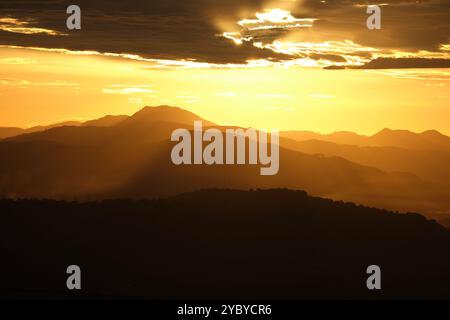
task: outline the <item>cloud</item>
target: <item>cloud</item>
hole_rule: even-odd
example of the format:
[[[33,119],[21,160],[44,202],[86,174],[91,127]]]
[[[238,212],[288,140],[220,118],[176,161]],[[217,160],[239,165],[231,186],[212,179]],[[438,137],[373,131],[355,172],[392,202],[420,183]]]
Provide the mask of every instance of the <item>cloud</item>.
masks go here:
[[[35,27],[31,26],[35,23],[33,19],[25,20],[20,20],[15,18],[9,17],[0,18],[0,30],[13,33],[26,34],[44,34],[52,36],[61,35],[67,35],[67,34],[53,30],[44,28]]]
[[[267,50],[262,50],[250,45],[236,46],[219,35],[219,31],[214,22],[219,13],[236,18],[243,3],[237,0],[222,1],[196,0],[185,1],[173,0],[159,1],[155,0],[145,1],[140,0],[120,1],[99,0],[95,1],[77,0],[82,12],[82,29],[76,32],[67,30],[65,24],[67,16],[65,10],[71,3],[67,1],[18,1],[11,5],[0,4],[0,17],[12,17],[20,22],[32,18],[41,29],[53,30],[59,34],[68,33],[67,37],[56,37],[44,34],[22,34],[18,37],[12,33],[0,31],[0,44],[32,47],[59,48],[74,51],[91,51],[117,53],[125,53],[151,59],[166,60],[185,60],[221,64],[245,64],[247,60],[268,59],[280,60],[286,56]],[[256,12],[262,4],[263,0],[244,1]]]
[[[107,58],[119,58],[137,61],[138,62],[146,62],[147,64],[140,66],[144,69],[171,69],[175,68],[196,69],[224,69],[247,68],[267,67],[281,62],[270,61],[262,59],[256,60],[248,60],[242,64],[238,64],[228,63],[224,64],[201,62],[186,60],[166,60],[147,58],[133,54],[102,52],[86,50],[80,51],[57,48],[30,47],[6,45],[0,45],[0,48],[15,49],[23,49],[57,53],[67,55],[95,56],[99,56]]]
[[[364,69],[388,69],[411,68],[450,68],[450,59],[423,58],[377,58],[361,66],[355,68]]]
[[[330,69],[341,69],[345,67],[380,68],[395,68],[404,66],[423,68],[448,67],[448,59],[450,59],[450,27],[448,23],[450,16],[450,6],[448,1],[439,0],[421,1],[387,1],[382,4],[382,23],[386,27],[379,31],[368,30],[365,26],[367,15],[365,9],[369,3],[356,4],[352,1],[338,0],[332,2],[304,0],[300,7],[291,7],[291,11],[273,9],[257,14],[257,19],[242,19],[236,23],[242,27],[240,32],[224,32],[223,36],[238,44],[249,42],[257,47],[292,56],[290,65],[320,66]],[[309,14],[309,18],[296,18],[301,15]],[[308,21],[303,25],[297,22]],[[423,59],[436,59],[432,61]]]
[[[400,51],[412,58],[424,58],[420,52],[429,52],[427,58],[446,59],[450,53],[450,2],[446,0],[385,0],[382,9],[382,30],[368,30],[365,25],[367,15],[364,7],[369,1],[334,0],[328,1],[304,0],[300,1],[266,0],[191,0],[187,1],[171,0],[132,0],[126,1],[104,0],[77,0],[82,12],[82,30],[75,32],[66,29],[65,22],[67,15],[65,10],[71,2],[63,0],[19,0],[12,2],[0,2],[0,22],[0,44],[10,46],[37,47],[51,49],[65,49],[71,52],[95,53],[132,59],[150,60],[148,68],[194,67],[198,68],[239,67],[243,65],[262,66],[275,64],[335,67],[365,65],[378,58],[396,58]],[[323,44],[335,44],[327,49]],[[353,49],[348,43],[355,44]]]
[[[256,19],[243,19],[235,23],[240,26],[240,30],[236,32],[223,31],[222,35],[224,38],[232,40],[237,45],[250,44],[262,50],[268,49],[280,54],[292,55],[292,52],[283,52],[280,50],[274,50],[269,44],[275,42],[289,31],[292,30],[306,28],[311,28],[316,19],[312,18],[298,18],[293,16],[290,11],[275,8],[273,9],[266,9],[262,12],[255,13]]]
[[[102,93],[107,94],[114,94],[127,95],[132,94],[149,93],[153,93],[156,91],[149,89],[150,85],[133,85],[119,84],[115,84],[103,89],[102,88]]]
[[[264,12],[258,12],[255,14],[257,19],[244,19],[239,21],[238,24],[246,30],[252,31],[259,30],[279,29],[312,27],[312,25],[315,19],[307,18],[295,18],[289,11],[280,9],[265,9]]]
[[[34,64],[37,62],[33,59],[29,58],[13,57],[15,58],[4,58],[0,59],[0,64],[5,65],[25,65]]]
[[[349,40],[342,41],[309,42],[288,42],[274,41],[273,43],[265,44],[257,44],[273,51],[290,55],[296,58],[299,57],[304,59],[308,59],[316,61],[312,66],[328,66],[332,65],[339,66],[347,66],[345,65],[355,66],[362,65],[370,60],[371,56],[379,51],[378,49],[361,46]]]
[[[445,71],[429,70],[366,70],[366,72],[370,72],[393,77],[397,78],[406,79],[424,80],[431,81],[450,81],[450,72]]]
[[[427,83],[426,86],[431,87],[444,87],[448,85],[445,83]]]
[[[21,79],[7,78],[0,78],[0,85],[11,86],[15,86],[24,88],[32,86],[55,86],[72,87],[79,88],[79,84],[60,80],[56,80],[51,82],[34,82],[26,80]]]

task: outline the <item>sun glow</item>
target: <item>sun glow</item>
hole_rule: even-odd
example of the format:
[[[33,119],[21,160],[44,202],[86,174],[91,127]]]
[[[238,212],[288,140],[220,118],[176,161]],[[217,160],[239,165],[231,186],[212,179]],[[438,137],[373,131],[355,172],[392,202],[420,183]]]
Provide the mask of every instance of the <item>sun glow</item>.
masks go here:
[[[2,104],[0,111],[1,126],[18,126],[25,127],[33,123],[49,123],[58,119],[85,118],[96,118],[109,114],[132,114],[146,105],[173,105],[188,109],[211,121],[221,124],[239,125],[243,127],[311,130],[321,132],[347,130],[370,134],[376,132],[385,127],[404,128],[420,132],[432,127],[444,133],[450,133],[447,119],[450,118],[448,88],[450,81],[447,70],[380,70],[369,72],[362,70],[348,70],[332,71],[313,68],[304,68],[304,64],[314,66],[318,60],[303,58],[291,60],[283,64],[275,64],[266,60],[250,62],[257,67],[197,68],[169,64],[156,68],[149,62],[117,56],[74,54],[61,51],[0,48],[0,61],[2,73],[0,77],[0,97]]]
[[[238,24],[243,27],[249,30],[259,30],[277,28],[289,28],[312,27],[313,22],[317,19],[301,19],[293,17],[290,12],[285,10],[279,9],[267,9],[262,13],[256,13],[257,19],[244,19],[239,21]]]

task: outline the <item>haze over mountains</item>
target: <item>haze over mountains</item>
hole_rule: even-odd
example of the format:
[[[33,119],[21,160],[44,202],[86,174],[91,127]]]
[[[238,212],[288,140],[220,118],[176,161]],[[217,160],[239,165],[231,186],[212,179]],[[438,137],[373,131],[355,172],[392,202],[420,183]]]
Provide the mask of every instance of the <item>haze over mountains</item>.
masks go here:
[[[205,188],[279,188],[302,189],[314,195],[400,211],[418,211],[445,221],[450,210],[450,138],[435,131],[428,131],[418,134],[407,131],[385,129],[373,136],[363,136],[347,132],[324,135],[308,132],[282,132],[280,140],[280,172],[274,176],[259,176],[259,166],[241,165],[237,166],[213,165],[174,166],[169,157],[174,143],[169,140],[172,130],[182,127],[192,130],[194,120],[202,120],[204,126],[215,126],[222,130],[226,129],[181,108],[161,106],[144,108],[132,116],[108,116],[83,123],[57,126],[11,136],[0,141],[0,196],[19,198],[28,197],[88,200],[110,198],[157,198]]]

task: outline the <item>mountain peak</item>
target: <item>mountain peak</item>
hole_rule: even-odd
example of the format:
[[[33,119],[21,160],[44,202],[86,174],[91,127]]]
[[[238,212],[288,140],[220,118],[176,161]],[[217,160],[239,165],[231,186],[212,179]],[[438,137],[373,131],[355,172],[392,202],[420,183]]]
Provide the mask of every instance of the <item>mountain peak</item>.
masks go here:
[[[123,123],[145,123],[162,122],[160,121],[193,125],[193,121],[203,121],[203,125],[214,125],[214,124],[206,120],[191,112],[181,108],[173,106],[163,105],[158,106],[147,106],[138,111],[125,121]]]
[[[441,137],[444,136],[446,135],[444,135],[438,131],[433,129],[431,130],[427,130],[421,133],[424,135],[435,136]]]
[[[160,105],[158,106],[145,106],[134,114],[135,115],[140,113],[149,112],[161,111],[176,110],[184,110],[176,106],[164,105]]]
[[[403,136],[407,136],[414,135],[414,133],[408,130],[407,130],[406,130],[385,128],[380,131],[372,136],[373,137],[388,137],[399,136],[397,137]]]
[[[128,118],[128,116],[124,115],[107,115],[100,118],[87,121],[82,124],[84,126],[94,126],[103,127],[112,126],[118,124]]]

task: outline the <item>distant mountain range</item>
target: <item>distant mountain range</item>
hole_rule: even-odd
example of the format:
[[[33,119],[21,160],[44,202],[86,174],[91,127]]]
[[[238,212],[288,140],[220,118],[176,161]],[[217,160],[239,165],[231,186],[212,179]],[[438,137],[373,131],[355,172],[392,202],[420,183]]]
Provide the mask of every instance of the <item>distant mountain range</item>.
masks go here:
[[[46,131],[46,130],[58,127],[75,126],[87,127],[85,126],[103,127],[114,126],[122,122],[127,123],[152,122],[164,121],[183,124],[192,123],[196,120],[203,120],[204,126],[213,125],[213,123],[202,119],[194,114],[186,112],[180,112],[179,108],[164,106],[157,108],[157,112],[148,107],[142,109],[131,117],[126,115],[107,115],[103,117],[83,122],[77,121],[69,121],[59,122],[49,125],[34,126],[26,129],[15,127],[0,127],[0,139],[4,139],[24,134]]]
[[[280,142],[280,170],[277,176],[260,176],[258,168],[250,165],[230,166],[215,165],[175,166],[170,159],[170,151],[174,144],[170,139],[172,131],[181,127],[192,130],[194,120],[202,120],[204,125],[225,129],[190,112],[176,107],[162,106],[145,108],[131,116],[108,116],[83,123],[71,124],[64,123],[58,126],[42,127],[12,136],[15,130],[9,130],[9,137],[0,141],[0,196],[22,198],[27,197],[89,200],[111,198],[157,198],[205,188],[285,188],[305,190],[314,195],[401,211],[417,211],[447,222],[450,211],[450,138],[435,131],[429,131],[418,134],[412,132],[386,129],[373,136],[363,136],[347,132],[325,135],[309,132],[282,132]]]
[[[36,132],[43,131],[56,127],[67,126],[78,126],[82,124],[81,122],[75,121],[69,121],[65,122],[59,122],[54,124],[42,126],[34,126],[26,129],[15,127],[0,127],[0,139],[2,139],[12,137],[23,134]]]
[[[383,146],[396,147],[415,150],[430,150],[444,152],[450,152],[450,137],[446,136],[435,130],[430,130],[420,133],[416,133],[406,130],[393,130],[386,128],[371,136],[360,135],[352,132],[337,132],[330,134],[321,134],[308,131],[284,131],[281,136],[299,141],[313,140],[317,140],[347,145],[379,147]]]

